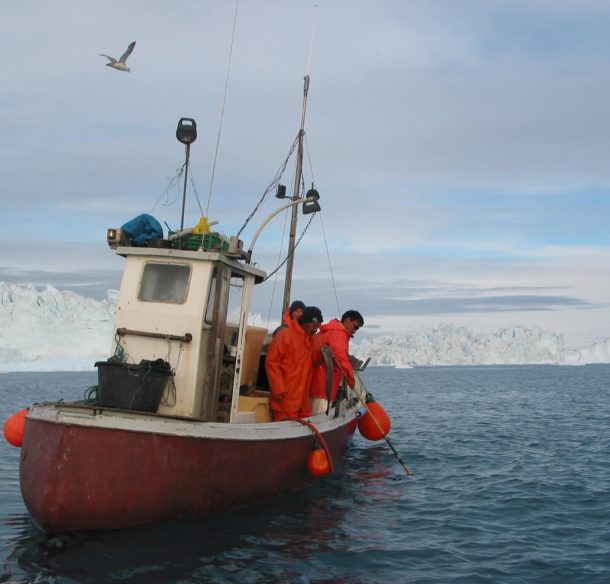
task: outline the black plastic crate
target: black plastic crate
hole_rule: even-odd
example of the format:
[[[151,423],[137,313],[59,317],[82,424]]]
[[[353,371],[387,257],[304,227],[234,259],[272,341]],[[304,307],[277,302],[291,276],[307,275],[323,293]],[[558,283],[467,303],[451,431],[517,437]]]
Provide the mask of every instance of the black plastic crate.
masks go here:
[[[110,361],[94,363],[98,370],[98,401],[101,406],[129,410],[149,412],[157,412],[164,390],[171,375],[171,366],[161,359],[154,361],[142,360],[138,365]]]

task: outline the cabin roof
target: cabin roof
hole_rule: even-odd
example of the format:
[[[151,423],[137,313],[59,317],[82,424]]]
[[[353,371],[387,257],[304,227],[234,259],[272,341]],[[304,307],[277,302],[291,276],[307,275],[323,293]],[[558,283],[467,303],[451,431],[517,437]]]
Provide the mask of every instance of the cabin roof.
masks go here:
[[[220,251],[188,250],[168,248],[153,248],[128,246],[116,248],[116,254],[124,257],[131,256],[154,258],[170,259],[193,262],[217,262],[222,263],[238,271],[254,276],[256,284],[262,282],[266,276],[265,272],[251,265],[236,260],[226,255],[226,253]]]

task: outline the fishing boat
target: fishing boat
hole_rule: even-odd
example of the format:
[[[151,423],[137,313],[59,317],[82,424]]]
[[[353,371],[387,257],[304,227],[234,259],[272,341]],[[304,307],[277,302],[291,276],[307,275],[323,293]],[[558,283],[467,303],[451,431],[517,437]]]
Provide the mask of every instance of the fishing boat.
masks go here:
[[[91,399],[34,404],[27,410],[21,446],[20,482],[23,499],[34,522],[46,533],[80,530],[113,530],[178,518],[198,516],[260,501],[305,487],[341,463],[355,432],[362,407],[362,388],[346,389],[328,411],[303,420],[274,421],[269,406],[269,389],[259,385],[267,328],[247,324],[253,287],[264,280],[267,274],[252,262],[255,242],[266,224],[282,210],[292,213],[282,312],[289,304],[298,210],[308,213],[320,211],[317,191],[302,192],[302,167],[305,108],[309,78],[305,76],[303,114],[297,140],[294,195],[285,197],[282,206],[262,221],[247,250],[238,235],[227,237],[205,227],[200,233],[183,228],[140,241],[132,226],[108,230],[107,241],[113,252],[124,258],[124,269],[117,302],[112,358],[96,363],[99,380]],[[186,145],[185,188],[190,144],[196,137],[196,125],[193,119],[182,118],[176,136]],[[317,471],[311,453],[323,453],[327,470]]]

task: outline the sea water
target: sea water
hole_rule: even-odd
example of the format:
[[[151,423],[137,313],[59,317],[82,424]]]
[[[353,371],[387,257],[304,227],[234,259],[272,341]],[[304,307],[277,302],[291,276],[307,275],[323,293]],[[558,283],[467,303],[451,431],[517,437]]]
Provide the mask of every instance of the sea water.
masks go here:
[[[32,523],[20,497],[18,481],[19,450],[3,442],[0,448],[0,582],[61,583],[180,583],[275,582],[355,584],[373,582],[414,583],[560,583],[607,584],[610,580],[610,365],[574,367],[530,366],[368,369],[362,375],[367,387],[393,418],[390,440],[414,474],[408,478],[385,441],[370,443],[357,434],[342,469],[309,488],[261,504],[202,519],[186,520],[107,533],[43,536]],[[79,398],[96,380],[95,373],[0,373],[0,412],[2,421],[12,412],[38,400]]]

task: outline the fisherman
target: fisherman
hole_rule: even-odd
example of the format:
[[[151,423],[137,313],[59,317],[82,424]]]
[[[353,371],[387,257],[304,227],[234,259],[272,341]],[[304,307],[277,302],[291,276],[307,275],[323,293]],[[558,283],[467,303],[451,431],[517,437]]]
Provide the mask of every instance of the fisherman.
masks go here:
[[[314,351],[313,338],[323,321],[321,310],[313,305],[305,308],[299,319],[290,320],[287,326],[280,329],[274,337],[269,347],[266,360],[266,370],[269,381],[271,394],[270,405],[276,421],[294,418],[302,418],[310,415],[310,400],[309,391],[313,367]]]
[[[270,343],[278,331],[288,326],[291,320],[299,318],[306,307],[305,303],[299,300],[295,300],[284,313],[282,319],[282,323],[271,333],[266,335],[264,340],[259,359],[259,366],[256,385],[259,389],[269,390],[269,381],[266,372],[265,364]]]
[[[288,326],[291,320],[298,320],[302,315],[306,307],[305,303],[299,300],[295,300],[284,313],[282,318],[282,322],[279,327],[276,328],[273,333],[273,337],[280,330]]]
[[[336,398],[339,385],[344,376],[349,387],[353,389],[355,385],[354,370],[349,354],[349,341],[364,324],[364,320],[360,312],[353,310],[348,310],[342,315],[341,320],[333,319],[320,327],[320,332],[316,339],[316,346],[328,345],[332,351],[333,359],[338,363],[334,363],[330,399],[331,404]],[[329,404],[327,390],[327,368],[323,362],[314,368],[310,390],[312,416],[326,411]]]

